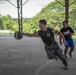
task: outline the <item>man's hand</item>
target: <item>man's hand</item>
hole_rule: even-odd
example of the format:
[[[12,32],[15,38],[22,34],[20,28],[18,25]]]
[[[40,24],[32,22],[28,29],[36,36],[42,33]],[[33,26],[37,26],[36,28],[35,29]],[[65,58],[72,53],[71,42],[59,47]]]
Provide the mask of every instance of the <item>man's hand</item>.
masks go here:
[[[65,36],[70,35],[70,31],[68,29],[68,31],[63,33]]]

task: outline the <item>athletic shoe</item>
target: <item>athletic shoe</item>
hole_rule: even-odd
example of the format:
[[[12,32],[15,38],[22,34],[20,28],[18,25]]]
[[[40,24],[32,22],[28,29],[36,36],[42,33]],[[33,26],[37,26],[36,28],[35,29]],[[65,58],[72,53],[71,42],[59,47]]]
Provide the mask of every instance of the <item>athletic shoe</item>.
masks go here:
[[[72,59],[72,54],[70,53],[69,54],[69,55]]]
[[[64,68],[66,71],[68,69],[68,65],[65,65]]]

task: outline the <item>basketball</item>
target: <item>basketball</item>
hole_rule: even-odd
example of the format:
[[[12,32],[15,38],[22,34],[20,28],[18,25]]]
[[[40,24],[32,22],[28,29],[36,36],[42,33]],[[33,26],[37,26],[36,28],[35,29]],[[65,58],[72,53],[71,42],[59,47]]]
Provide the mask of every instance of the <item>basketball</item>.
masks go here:
[[[14,35],[14,37],[18,40],[22,39],[23,35],[22,32],[18,31],[16,31]]]

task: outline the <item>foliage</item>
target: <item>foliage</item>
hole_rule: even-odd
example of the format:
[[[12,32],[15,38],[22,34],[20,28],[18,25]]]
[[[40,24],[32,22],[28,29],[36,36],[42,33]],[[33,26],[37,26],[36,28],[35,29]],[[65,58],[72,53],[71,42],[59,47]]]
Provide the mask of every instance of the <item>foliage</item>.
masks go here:
[[[39,30],[38,23],[39,20],[41,19],[45,19],[47,22],[47,26],[48,26],[57,30],[61,30],[60,29],[62,26],[62,21],[66,20],[65,19],[65,6],[64,8],[65,4],[65,0],[58,0],[56,1],[56,0],[53,2],[49,3],[46,7],[42,8],[42,10],[36,15],[32,18],[23,18],[23,32],[31,33],[35,33],[34,32]],[[18,29],[18,22],[16,18],[13,18],[9,15],[4,16],[0,15],[0,30],[8,30],[17,31]],[[74,3],[74,0],[69,0],[69,24],[74,30],[76,34],[76,15],[75,17],[76,13],[76,0]],[[58,1],[59,1],[59,3],[57,2]]]

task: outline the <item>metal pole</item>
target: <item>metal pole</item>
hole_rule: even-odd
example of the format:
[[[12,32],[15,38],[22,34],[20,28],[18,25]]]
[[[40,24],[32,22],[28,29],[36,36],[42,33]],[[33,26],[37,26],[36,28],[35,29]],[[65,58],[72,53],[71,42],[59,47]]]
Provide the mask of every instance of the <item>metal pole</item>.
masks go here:
[[[19,31],[23,32],[22,31],[22,0],[17,0],[17,4],[18,16],[18,21]]]
[[[21,33],[23,28],[22,15],[22,6],[30,0],[25,1],[22,5],[22,0],[17,0],[17,7],[10,1],[8,0],[0,0],[1,1],[7,1],[15,7],[17,8],[18,13],[18,24],[19,28],[18,26],[20,32],[21,30]]]

